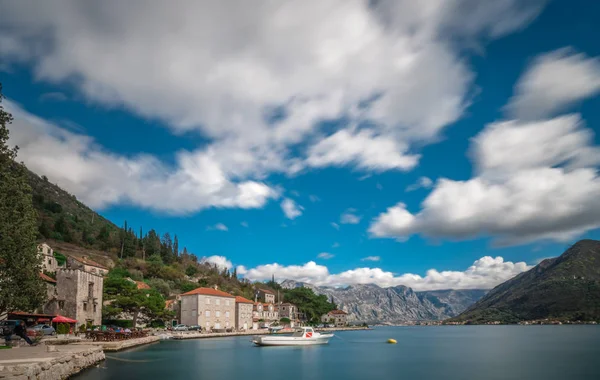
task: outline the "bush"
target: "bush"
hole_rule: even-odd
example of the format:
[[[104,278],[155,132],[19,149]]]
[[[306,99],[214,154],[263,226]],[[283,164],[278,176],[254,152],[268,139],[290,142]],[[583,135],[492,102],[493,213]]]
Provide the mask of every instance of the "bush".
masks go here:
[[[150,287],[156,290],[164,296],[162,297],[168,298],[171,292],[171,288],[168,282],[162,279],[153,278],[153,279],[148,280],[147,283]]]
[[[83,324],[79,326],[79,331],[80,333],[84,333],[86,330],[86,325]]]
[[[70,330],[70,328],[69,324],[65,323],[59,323],[57,327],[57,333],[60,334],[69,334]]]
[[[124,328],[133,328],[133,321],[131,320],[104,320],[103,323],[105,325],[113,325]]]
[[[55,251],[54,250],[53,255],[56,260],[58,265],[61,266],[65,264],[67,260],[66,256],[57,251]]]
[[[284,317],[280,319],[280,322],[285,323],[289,323],[292,321],[288,318]]]

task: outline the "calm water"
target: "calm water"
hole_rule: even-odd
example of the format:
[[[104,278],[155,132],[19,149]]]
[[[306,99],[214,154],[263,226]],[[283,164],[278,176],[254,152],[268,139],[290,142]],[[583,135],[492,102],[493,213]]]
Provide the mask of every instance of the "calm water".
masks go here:
[[[377,328],[371,331],[341,332],[325,346],[301,347],[253,347],[248,337],[163,342],[142,348],[108,355],[115,358],[131,360],[145,360],[149,362],[127,362],[110,358],[98,368],[91,369],[78,376],[77,380],[122,379],[259,379],[263,380],[278,379],[294,380],[299,379],[402,379],[555,379],[559,380],[600,379],[600,326],[441,326],[437,327],[395,327]],[[384,342],[389,338],[395,338],[399,344],[389,345]]]

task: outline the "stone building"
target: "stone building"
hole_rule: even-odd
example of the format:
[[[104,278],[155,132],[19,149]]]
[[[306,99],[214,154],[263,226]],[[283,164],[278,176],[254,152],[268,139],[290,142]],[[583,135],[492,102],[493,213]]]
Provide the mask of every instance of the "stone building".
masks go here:
[[[77,269],[59,269],[56,273],[56,293],[54,302],[49,302],[45,307],[45,313],[57,315],[59,314],[78,321],[78,325],[84,324],[89,322],[95,325],[101,325],[102,315],[103,277],[97,273],[93,273]]]
[[[207,288],[201,287],[186,293],[181,294],[181,323],[188,325],[198,325],[205,329],[222,329],[235,327],[235,297],[225,292],[221,291],[215,285],[215,288]]]
[[[54,252],[52,248],[46,243],[42,243],[37,246],[39,256],[42,256],[42,270],[48,272],[53,273],[57,271],[61,266],[59,266],[57,261],[54,256]]]
[[[325,314],[321,317],[321,321],[324,323],[333,324],[337,327],[346,326],[347,324],[347,313],[341,310],[333,310],[326,314]]]
[[[275,294],[271,291],[267,289],[258,289],[256,295],[256,297],[259,299],[255,299],[255,302],[259,300],[262,300],[262,302],[267,303],[275,303]]]
[[[107,275],[109,270],[108,268],[92,260],[85,256],[81,257],[69,256],[67,259],[67,264],[68,268],[73,269],[77,269],[102,276]]]
[[[279,321],[279,314],[276,307],[273,303],[265,303],[255,302],[253,306],[253,322],[262,322],[262,326],[267,326],[274,322]]]
[[[289,303],[282,303],[278,305],[278,312],[279,318],[286,318],[290,319],[290,323],[292,328],[299,321],[298,310],[297,306],[293,304]]]
[[[235,328],[238,330],[247,330],[253,328],[253,302],[243,297],[237,296],[235,298]]]

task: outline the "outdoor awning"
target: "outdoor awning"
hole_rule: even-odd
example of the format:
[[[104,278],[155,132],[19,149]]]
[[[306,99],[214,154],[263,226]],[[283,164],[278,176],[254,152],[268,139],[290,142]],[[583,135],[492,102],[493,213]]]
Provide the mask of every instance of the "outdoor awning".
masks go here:
[[[52,323],[77,323],[77,321],[60,315],[58,315],[58,316],[52,319]]]

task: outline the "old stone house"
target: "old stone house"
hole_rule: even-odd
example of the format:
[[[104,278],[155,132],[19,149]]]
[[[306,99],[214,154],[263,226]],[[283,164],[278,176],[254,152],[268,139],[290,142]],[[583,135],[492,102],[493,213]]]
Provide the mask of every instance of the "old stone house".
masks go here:
[[[238,330],[247,330],[253,328],[253,303],[252,301],[240,296],[236,296],[235,301],[236,302],[235,307],[235,328]]]
[[[207,330],[235,328],[235,297],[228,293],[221,291],[215,285],[215,288],[209,288],[201,287],[186,293],[181,294],[181,323],[188,325],[198,325]]]
[[[256,322],[263,322],[263,326],[268,325],[273,322],[279,321],[279,314],[276,307],[273,303],[265,303],[255,302],[253,308],[253,320]]]
[[[54,302],[50,302],[45,306],[44,311],[47,314],[62,315],[77,320],[78,325],[89,323],[96,325],[101,325],[102,315],[103,279],[101,275],[77,269],[59,269],[56,273],[56,280],[55,297]]]
[[[261,299],[263,303],[275,303],[275,294],[271,291],[267,289],[258,289],[256,295],[257,299],[255,299],[255,302]]]
[[[294,326],[299,320],[298,309],[296,305],[289,303],[282,303],[278,305],[278,312],[279,318],[286,318],[290,319],[290,323],[291,327],[295,327]]]
[[[73,269],[78,269],[87,272],[104,276],[108,274],[109,269],[106,267],[92,260],[85,256],[81,257],[69,256],[67,259],[67,264],[68,268]]]
[[[333,310],[326,314],[325,314],[321,317],[321,321],[324,323],[330,323],[335,324],[336,327],[346,326],[347,324],[347,313],[342,310]]]
[[[54,255],[54,251],[47,243],[42,243],[37,246],[38,251],[38,255],[42,256],[42,271],[53,273],[57,271],[61,266],[59,266],[57,261]]]

